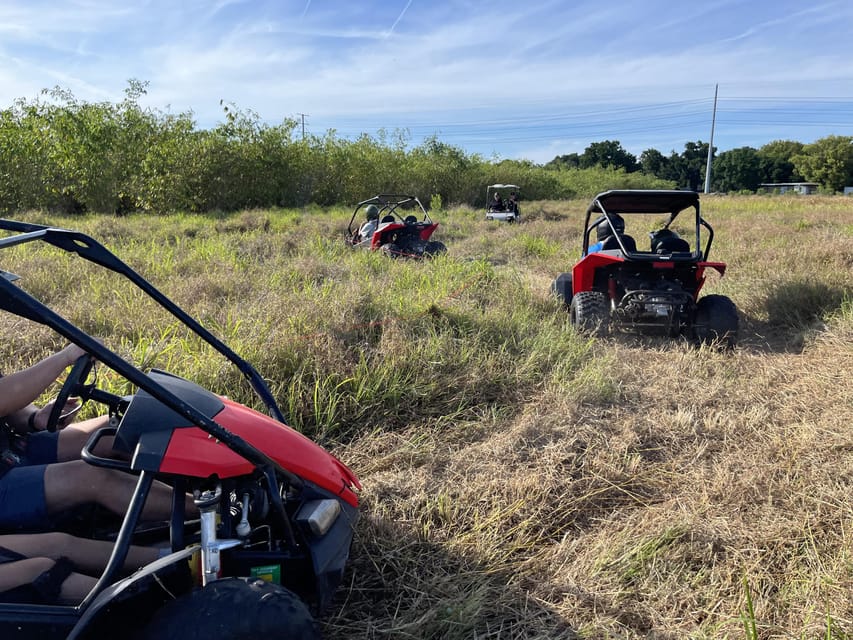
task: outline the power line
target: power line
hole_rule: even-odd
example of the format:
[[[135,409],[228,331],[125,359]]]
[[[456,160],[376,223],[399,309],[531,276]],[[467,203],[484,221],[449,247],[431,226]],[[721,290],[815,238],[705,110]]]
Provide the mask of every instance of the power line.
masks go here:
[[[652,147],[679,139],[692,140],[701,139],[714,104],[710,98],[649,104],[619,105],[596,109],[586,104],[576,111],[569,106],[536,113],[529,112],[515,116],[498,115],[484,108],[443,112],[444,117],[433,118],[423,112],[404,122],[399,114],[391,116],[396,122],[375,123],[382,115],[360,118],[336,119],[333,131],[338,138],[351,139],[384,131],[403,130],[416,145],[421,139],[436,136],[446,143],[465,147],[539,143],[544,141],[609,139],[622,140],[627,137],[643,136],[648,140],[641,143]],[[853,131],[853,97],[818,97],[812,98],[752,97],[740,95],[735,97],[721,97],[716,105],[716,125],[726,138],[755,139],[758,132],[774,139],[788,139],[792,129],[817,131],[823,134],[850,135]],[[663,131],[668,142],[659,139]]]

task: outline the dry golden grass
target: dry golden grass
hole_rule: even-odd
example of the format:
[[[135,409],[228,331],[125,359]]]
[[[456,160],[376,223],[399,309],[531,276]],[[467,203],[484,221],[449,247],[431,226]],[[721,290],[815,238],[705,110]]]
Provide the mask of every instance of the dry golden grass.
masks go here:
[[[362,474],[366,517],[359,533],[349,585],[337,614],[327,621],[329,636],[359,638],[739,638],[843,638],[853,633],[853,383],[851,280],[853,273],[853,202],[839,198],[704,198],[704,215],[717,229],[714,258],[729,262],[729,273],[707,286],[734,298],[742,312],[742,346],[731,355],[648,339],[616,338],[596,344],[591,357],[602,364],[597,384],[609,383],[612,393],[586,396],[578,379],[567,385],[544,385],[505,416],[490,416],[475,424],[416,425],[406,432],[370,434],[337,452]],[[451,252],[468,257],[495,247],[506,265],[521,264],[528,282],[544,295],[551,278],[577,256],[583,202],[570,209],[527,206],[551,213],[515,227],[491,228]],[[556,241],[557,253],[548,257],[513,255],[511,239],[523,234]]]
[[[841,637],[853,628],[851,533],[851,487],[853,396],[848,382],[853,374],[850,343],[831,333],[799,354],[739,352],[733,356],[685,349],[606,345],[619,397],[604,406],[581,405],[547,390],[529,399],[516,417],[462,426],[461,436],[416,428],[411,433],[361,439],[339,453],[359,470],[364,482],[367,519],[360,531],[346,604],[329,624],[332,636],[367,637],[567,637],[570,631],[586,637],[741,637],[749,587],[760,637],[816,637],[827,632],[827,615],[833,637]]]

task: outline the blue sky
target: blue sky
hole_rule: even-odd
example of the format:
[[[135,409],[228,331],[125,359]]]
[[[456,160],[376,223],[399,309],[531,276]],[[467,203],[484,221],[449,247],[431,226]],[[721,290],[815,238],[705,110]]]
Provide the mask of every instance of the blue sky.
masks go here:
[[[17,98],[36,99],[41,89],[61,86],[86,101],[121,101],[129,78],[150,82],[143,104],[163,111],[192,112],[199,127],[211,127],[224,118],[220,100],[254,112],[271,125],[295,117],[314,135],[333,128],[343,138],[404,128],[415,145],[430,136],[488,158],[522,158],[544,163],[557,155],[583,151],[592,141],[617,140],[634,155],[648,148],[682,151],[685,141],[710,140],[715,85],[719,85],[714,142],[720,151],[784,138],[808,143],[830,134],[853,136],[853,1],[819,0],[814,4],[784,0],[710,0],[690,3],[659,0],[492,0],[72,0],[4,0],[0,5],[0,108],[9,108]]]

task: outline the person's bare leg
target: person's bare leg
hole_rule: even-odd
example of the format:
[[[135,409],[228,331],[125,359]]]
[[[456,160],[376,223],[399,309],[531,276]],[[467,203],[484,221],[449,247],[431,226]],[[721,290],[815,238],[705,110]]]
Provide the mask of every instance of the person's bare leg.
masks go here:
[[[0,565],[0,592],[6,591],[23,585],[30,584],[43,572],[50,569],[54,565],[54,561],[48,558],[42,557],[30,558],[11,562]]]
[[[60,604],[79,604],[91,591],[97,583],[97,579],[93,577],[73,572],[66,579],[62,584],[59,599]]]
[[[45,557],[34,557],[0,565],[0,593],[18,587],[30,584],[43,573],[51,569],[56,564],[53,559]],[[71,573],[62,583],[59,596],[60,603],[67,604],[78,604],[90,592],[97,582],[95,578],[77,573]]]
[[[67,557],[76,569],[91,575],[99,575],[106,566],[114,546],[112,542],[81,538],[60,532],[50,532],[37,534],[18,534],[0,535],[0,546],[4,547],[30,558],[41,557],[57,560],[61,557]],[[156,560],[159,556],[159,548],[131,545],[123,569],[123,573],[129,573]]]
[[[63,429],[59,433],[57,448],[57,462],[63,462],[80,459],[80,452],[93,432],[108,424],[110,417],[105,415],[73,423]],[[97,455],[103,457],[117,457],[112,450],[113,436],[101,438],[94,452]]]
[[[123,515],[135,490],[137,482],[137,477],[119,471],[92,466],[81,460],[46,465],[44,478],[46,506],[48,513],[54,513],[72,507],[88,503],[96,503],[119,515]],[[171,515],[172,488],[167,485],[155,481],[148,495],[143,512],[143,518],[150,520],[168,520]],[[185,502],[186,514],[192,516],[198,513],[191,496],[186,496]]]

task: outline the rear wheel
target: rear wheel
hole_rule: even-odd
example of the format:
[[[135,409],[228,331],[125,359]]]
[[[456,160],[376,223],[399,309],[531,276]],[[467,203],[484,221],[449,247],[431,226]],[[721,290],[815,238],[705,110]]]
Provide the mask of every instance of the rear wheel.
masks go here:
[[[736,306],[728,297],[720,295],[709,295],[700,298],[697,304],[694,325],[694,336],[701,344],[716,344],[731,349],[736,345],[739,329],[739,319]]]
[[[574,295],[570,304],[570,320],[579,330],[597,336],[607,335],[609,326],[610,310],[609,299],[605,293],[594,291],[585,291]]]
[[[437,241],[428,241],[424,249],[424,256],[430,257],[446,253],[447,249],[445,245],[441,242]]]
[[[267,640],[320,640],[319,630],[304,602],[292,592],[278,585],[258,579],[227,578],[215,581],[169,603],[156,614],[141,636],[143,640],[256,640],[260,638]]]

